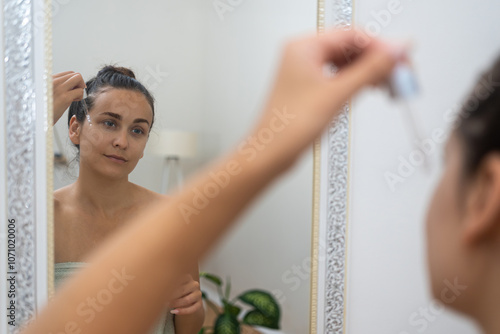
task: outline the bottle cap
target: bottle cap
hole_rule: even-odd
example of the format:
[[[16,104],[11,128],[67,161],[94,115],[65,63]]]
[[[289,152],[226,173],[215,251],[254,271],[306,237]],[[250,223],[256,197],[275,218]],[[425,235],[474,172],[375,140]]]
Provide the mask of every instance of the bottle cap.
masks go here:
[[[419,90],[413,71],[407,63],[399,63],[394,68],[389,80],[389,87],[390,93],[393,98],[400,99],[409,99],[417,95]]]

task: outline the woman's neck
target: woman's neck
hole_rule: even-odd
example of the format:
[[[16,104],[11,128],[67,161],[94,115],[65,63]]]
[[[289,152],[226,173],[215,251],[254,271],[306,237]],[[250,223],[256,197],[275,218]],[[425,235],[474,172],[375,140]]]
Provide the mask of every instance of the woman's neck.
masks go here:
[[[482,269],[476,274],[481,280],[475,283],[475,292],[476,297],[468,306],[471,308],[467,311],[479,324],[485,334],[496,334],[500,333],[500,283],[500,264],[498,260],[498,254],[500,254],[500,247],[495,244],[488,248],[487,255],[482,256],[485,261],[476,260],[476,263],[482,262]]]
[[[133,188],[133,184],[128,181],[128,177],[121,179],[111,179],[105,176],[97,174],[91,171],[81,168],[79,172],[79,176],[77,180],[74,184],[74,189],[79,198],[80,202],[92,209],[102,213],[107,216],[112,216],[118,211],[129,206],[133,198],[132,194]]]
[[[498,298],[499,294],[498,288],[493,288],[490,295],[484,299],[482,304],[477,308],[475,318],[477,319],[485,334],[496,334],[500,333],[500,299]]]

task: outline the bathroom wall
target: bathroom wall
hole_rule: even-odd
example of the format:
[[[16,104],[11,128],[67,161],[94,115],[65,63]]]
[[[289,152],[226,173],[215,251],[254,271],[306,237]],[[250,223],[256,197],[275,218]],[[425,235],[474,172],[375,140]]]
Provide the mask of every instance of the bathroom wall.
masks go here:
[[[422,140],[426,142],[428,168],[419,163],[420,150],[405,125],[404,113],[408,110],[389,101],[386,92],[367,90],[353,101],[353,107],[350,180],[351,190],[349,226],[349,257],[347,333],[352,334],[375,332],[402,334],[425,333],[479,333],[475,327],[455,314],[437,308],[430,298],[426,264],[424,225],[426,209],[442,164],[443,133],[449,131],[453,114],[471,88],[479,72],[490,64],[494,56],[500,52],[500,41],[494,37],[494,32],[500,31],[500,21],[495,17],[500,10],[500,3],[492,1],[404,1],[362,1],[355,2],[355,22],[382,37],[409,40],[413,45],[412,60],[421,88],[421,95],[411,103],[421,126]]]
[[[216,152],[221,152],[231,147],[239,140],[245,139],[244,133],[252,126],[264,103],[276,71],[282,46],[287,39],[302,33],[315,33],[317,1],[258,0],[254,1],[244,1],[232,11],[225,14],[222,21],[214,10],[212,1],[208,1],[203,5],[208,19],[206,29],[205,79],[203,125],[209,139],[207,143],[216,142]],[[310,300],[309,257],[311,246],[312,192],[312,154],[310,150],[298,165],[265,193],[240,220],[240,224],[222,241],[204,263],[202,269],[225,276],[229,275],[236,293],[251,288],[261,288],[273,292],[282,305],[282,333],[307,333],[309,329],[309,308]]]

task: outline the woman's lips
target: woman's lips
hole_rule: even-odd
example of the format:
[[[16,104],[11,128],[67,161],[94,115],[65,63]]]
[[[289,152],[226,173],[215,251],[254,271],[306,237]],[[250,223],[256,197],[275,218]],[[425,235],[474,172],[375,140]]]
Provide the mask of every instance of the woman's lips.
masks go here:
[[[114,155],[105,155],[107,158],[115,162],[120,163],[124,163],[128,161],[122,157]]]

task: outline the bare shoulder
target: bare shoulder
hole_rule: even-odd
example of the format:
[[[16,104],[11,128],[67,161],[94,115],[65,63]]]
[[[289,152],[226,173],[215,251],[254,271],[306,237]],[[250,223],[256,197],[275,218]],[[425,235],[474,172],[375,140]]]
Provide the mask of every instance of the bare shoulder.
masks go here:
[[[74,240],[71,236],[74,234],[75,230],[72,225],[75,221],[75,217],[79,217],[74,212],[75,203],[72,188],[72,184],[63,188],[57,190],[53,192],[54,208],[54,254],[56,263],[61,262],[73,261],[71,250],[74,245]]]
[[[55,215],[60,214],[71,200],[71,198],[72,188],[73,184],[69,184],[71,185],[66,186],[55,191],[54,191],[53,195],[54,205]]]
[[[78,217],[78,205],[77,200],[74,194],[73,184],[67,186],[57,190],[53,192],[54,210],[54,224],[56,232],[61,233],[67,233],[66,229],[69,228],[67,223],[76,221],[75,217]]]
[[[141,186],[134,184],[139,201],[147,205],[153,205],[161,201],[168,200],[169,196],[159,193],[150,190]]]

